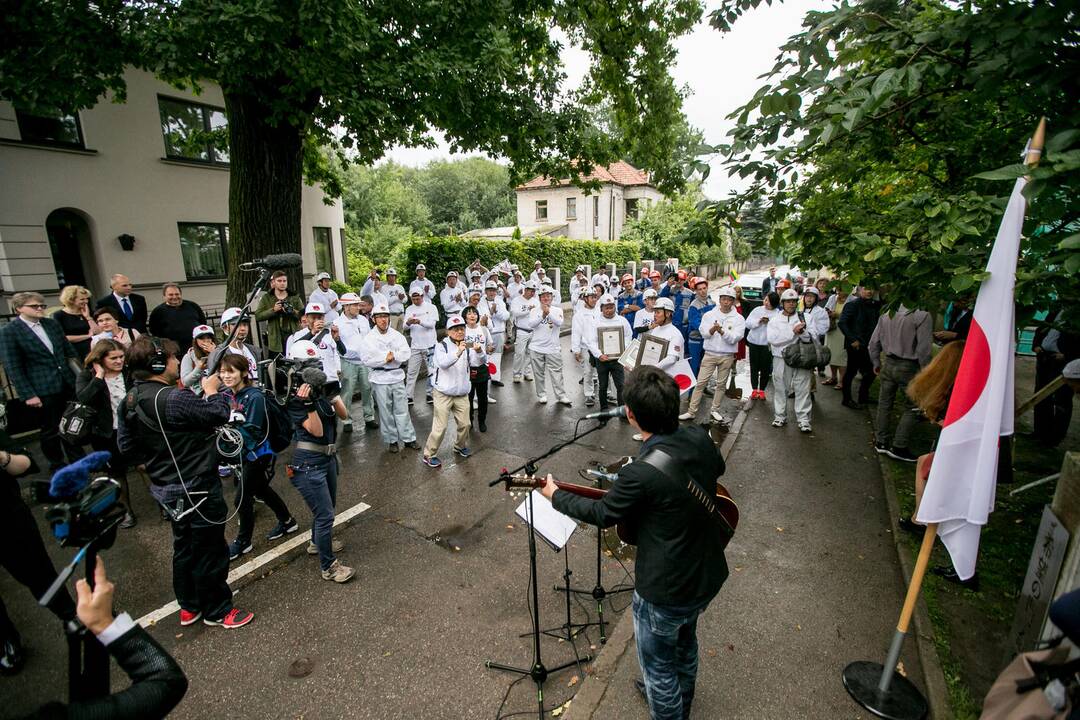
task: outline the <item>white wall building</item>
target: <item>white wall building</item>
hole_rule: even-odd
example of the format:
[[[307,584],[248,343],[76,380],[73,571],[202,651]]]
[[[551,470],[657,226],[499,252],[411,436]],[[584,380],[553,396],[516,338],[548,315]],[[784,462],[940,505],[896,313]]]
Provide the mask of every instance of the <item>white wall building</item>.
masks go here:
[[[534,235],[533,228],[541,229],[541,234],[580,239],[619,240],[627,217],[634,217],[651,203],[663,201],[664,197],[649,181],[647,174],[625,162],[620,161],[606,167],[596,167],[588,178],[600,180],[600,189],[589,193],[564,179],[553,185],[549,177],[538,177],[516,188],[518,225],[524,236]],[[565,226],[562,232],[550,230],[554,226]]]
[[[174,88],[146,72],[130,69],[126,74],[128,100],[120,105],[105,100],[71,118],[36,117],[19,112],[8,102],[0,102],[0,311],[9,312],[7,300],[15,291],[41,291],[52,303],[64,284],[86,285],[96,299],[108,292],[109,275],[119,272],[128,275],[151,309],[161,301],[160,284],[169,281],[181,283],[186,298],[209,307],[224,303],[224,278],[227,259],[229,173],[228,150],[204,131],[224,128],[227,122],[220,87],[206,82],[199,96]],[[343,210],[339,201],[326,206],[321,188],[303,187],[300,242],[306,279],[324,269],[338,279],[345,279]],[[122,247],[133,236],[133,250]]]

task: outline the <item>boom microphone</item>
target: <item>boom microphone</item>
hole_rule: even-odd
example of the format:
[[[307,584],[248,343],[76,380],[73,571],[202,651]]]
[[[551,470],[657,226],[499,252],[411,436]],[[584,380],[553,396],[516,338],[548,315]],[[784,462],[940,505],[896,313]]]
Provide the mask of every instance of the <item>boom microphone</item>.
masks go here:
[[[609,409],[587,414],[583,419],[604,419],[616,417],[626,417],[626,405],[621,405]]]
[[[298,267],[302,267],[302,258],[300,254],[296,253],[284,253],[280,254],[269,255],[263,258],[254,260],[240,265],[241,270],[255,270],[259,269],[274,270],[281,270]]]
[[[49,493],[52,497],[61,499],[73,497],[85,488],[90,482],[92,472],[103,469],[106,467],[111,458],[111,453],[104,451],[96,451],[75,462],[63,467],[52,476]]]

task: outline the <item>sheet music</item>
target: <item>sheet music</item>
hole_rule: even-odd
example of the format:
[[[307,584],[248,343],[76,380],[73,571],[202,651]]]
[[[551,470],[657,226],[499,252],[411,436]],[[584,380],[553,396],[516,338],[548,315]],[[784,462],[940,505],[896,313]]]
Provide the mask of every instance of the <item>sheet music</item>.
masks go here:
[[[537,534],[550,544],[557,551],[563,548],[577,527],[577,521],[556,510],[548,499],[541,494],[539,490],[532,490],[532,494],[536,522],[534,526]],[[529,501],[527,497],[516,510],[516,514],[526,522],[529,522],[528,511]]]

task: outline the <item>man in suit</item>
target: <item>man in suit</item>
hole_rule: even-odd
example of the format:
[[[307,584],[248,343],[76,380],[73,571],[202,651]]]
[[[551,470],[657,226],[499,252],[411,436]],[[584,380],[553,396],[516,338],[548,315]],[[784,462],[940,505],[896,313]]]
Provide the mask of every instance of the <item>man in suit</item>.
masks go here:
[[[18,316],[0,330],[0,360],[11,383],[20,398],[27,406],[37,409],[40,419],[40,446],[50,465],[50,473],[66,464],[65,453],[73,460],[82,454],[78,449],[64,444],[59,436],[58,426],[67,402],[73,395],[75,375],[68,362],[76,360],[76,354],[57,321],[44,316],[46,305],[43,296],[35,292],[19,292],[12,297],[11,304]]]
[[[119,325],[124,328],[137,330],[140,334],[146,334],[148,317],[146,301],[143,296],[132,292],[132,285],[128,277],[122,274],[115,274],[110,278],[111,293],[98,300],[96,304],[97,308],[108,307],[117,310],[116,317]]]
[[[780,279],[776,277],[776,266],[769,267],[769,276],[762,282],[762,295],[765,296],[772,292],[776,291],[777,285]]]

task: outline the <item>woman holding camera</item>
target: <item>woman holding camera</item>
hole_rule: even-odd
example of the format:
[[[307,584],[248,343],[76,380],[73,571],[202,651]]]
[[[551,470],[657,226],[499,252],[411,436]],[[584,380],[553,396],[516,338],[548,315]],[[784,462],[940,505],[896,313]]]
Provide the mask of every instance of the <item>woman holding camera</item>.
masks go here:
[[[248,361],[243,355],[227,354],[222,357],[217,374],[226,388],[225,392],[229,397],[234,417],[242,416],[237,427],[243,439],[242,458],[242,473],[236,496],[240,526],[238,536],[229,546],[230,561],[251,551],[254,526],[254,500],[260,498],[275,514],[279,523],[266,535],[269,541],[297,531],[298,525],[283,501],[270,485],[273,478],[276,458],[268,443],[269,429],[265,396],[261,390],[250,383]]]
[[[464,340],[469,360],[470,378],[471,386],[469,394],[470,404],[470,425],[475,412],[478,417],[478,428],[480,432],[487,432],[486,422],[488,407],[488,387],[490,375],[486,357],[493,349],[492,337],[487,327],[479,324],[479,312],[476,307],[469,305],[461,312],[466,324]]]
[[[214,330],[209,325],[199,325],[192,329],[192,341],[191,348],[187,351],[182,359],[180,367],[180,380],[181,386],[189,389],[197,395],[202,395],[201,381],[204,375],[209,356],[217,346]]]
[[[102,339],[95,343],[84,363],[84,369],[77,378],[75,396],[77,401],[93,409],[96,413],[89,440],[94,451],[108,451],[111,455],[108,467],[109,475],[119,482],[121,489],[121,499],[128,512],[119,526],[126,529],[135,526],[137,519],[132,508],[127,477],[127,463],[117,447],[117,435],[118,419],[116,409],[124,399],[131,386],[131,381],[124,371],[125,361],[125,347],[116,340]]]

